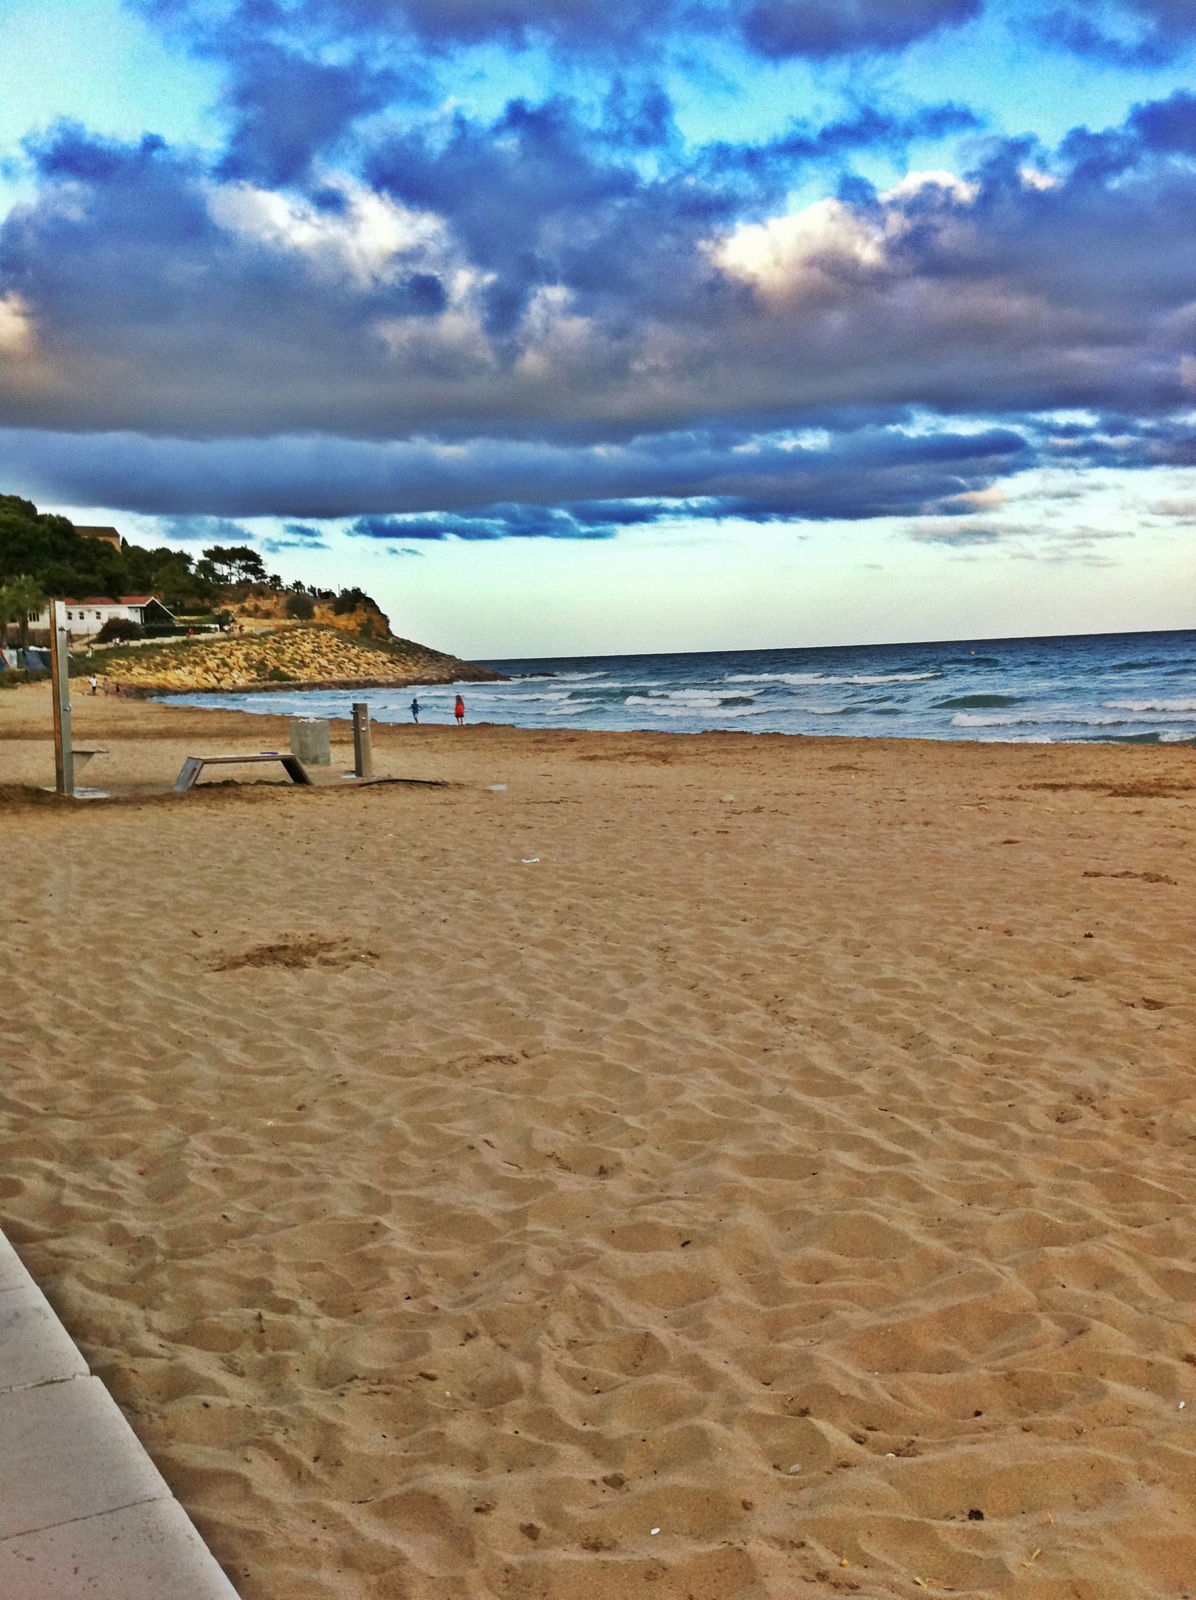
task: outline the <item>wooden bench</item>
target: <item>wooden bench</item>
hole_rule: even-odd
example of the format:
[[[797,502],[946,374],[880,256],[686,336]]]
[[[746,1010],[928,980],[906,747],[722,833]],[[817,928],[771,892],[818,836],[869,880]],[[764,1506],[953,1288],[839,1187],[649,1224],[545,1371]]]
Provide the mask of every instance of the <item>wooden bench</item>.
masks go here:
[[[178,778],[173,787],[173,792],[180,793],[186,792],[194,785],[205,766],[214,765],[256,763],[280,761],[294,784],[313,785],[313,780],[295,755],[276,752],[262,752],[244,755],[189,756],[185,759]]]

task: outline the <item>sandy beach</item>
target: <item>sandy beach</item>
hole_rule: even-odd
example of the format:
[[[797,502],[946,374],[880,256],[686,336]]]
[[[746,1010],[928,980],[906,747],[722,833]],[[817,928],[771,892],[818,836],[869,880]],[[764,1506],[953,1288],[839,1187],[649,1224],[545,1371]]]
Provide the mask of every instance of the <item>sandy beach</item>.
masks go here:
[[[83,776],[113,803],[33,803],[19,787],[53,782],[47,689],[0,693],[0,876],[4,889],[0,1222],[245,1600],[729,1600],[948,1595],[1037,1600],[1177,1600],[1196,1591],[1196,1354],[1193,829],[1196,763],[1192,749],[375,727],[379,774],[421,782],[349,786],[349,727],[337,724],[333,771],[312,791],[255,767],[179,798],[165,794],[186,754],[286,746],[285,721],[84,695],[75,702],[76,741],[105,747]]]

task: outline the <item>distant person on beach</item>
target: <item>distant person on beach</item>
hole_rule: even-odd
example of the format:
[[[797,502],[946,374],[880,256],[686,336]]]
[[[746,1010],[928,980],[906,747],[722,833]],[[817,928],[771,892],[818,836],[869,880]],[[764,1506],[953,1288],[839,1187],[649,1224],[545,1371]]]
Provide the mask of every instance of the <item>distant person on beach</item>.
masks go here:
[[[417,697],[413,697],[410,708],[413,723],[419,725],[420,705]]]
[[[98,691],[98,681],[96,675],[89,675],[88,680],[91,695],[96,695]]]
[[[457,725],[460,726],[464,724],[465,708],[464,702],[462,697],[459,693],[456,697],[454,707],[454,713]]]

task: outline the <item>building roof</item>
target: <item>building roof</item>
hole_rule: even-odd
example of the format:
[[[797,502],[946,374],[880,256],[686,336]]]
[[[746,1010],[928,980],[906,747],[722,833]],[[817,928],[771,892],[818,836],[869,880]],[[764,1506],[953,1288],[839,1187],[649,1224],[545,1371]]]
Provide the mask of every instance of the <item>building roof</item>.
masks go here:
[[[122,542],[122,537],[116,528],[109,526],[76,525],[76,532],[83,536],[103,540],[119,547]]]

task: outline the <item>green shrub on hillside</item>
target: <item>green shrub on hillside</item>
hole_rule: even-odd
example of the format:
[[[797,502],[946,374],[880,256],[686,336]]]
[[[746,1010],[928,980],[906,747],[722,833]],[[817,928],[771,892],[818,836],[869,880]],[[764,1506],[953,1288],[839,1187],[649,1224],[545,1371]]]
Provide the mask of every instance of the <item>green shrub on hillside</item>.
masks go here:
[[[104,623],[94,641],[98,644],[140,639],[146,635],[142,624],[131,619],[115,617],[111,617]]]

